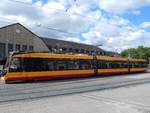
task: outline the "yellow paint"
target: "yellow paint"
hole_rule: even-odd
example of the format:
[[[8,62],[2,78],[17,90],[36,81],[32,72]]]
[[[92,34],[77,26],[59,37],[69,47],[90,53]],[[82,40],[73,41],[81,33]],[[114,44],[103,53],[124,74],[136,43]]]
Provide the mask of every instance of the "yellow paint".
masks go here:
[[[148,69],[146,68],[130,68],[130,72],[135,72],[142,71],[146,71]]]
[[[128,68],[120,68],[116,69],[98,69],[98,73],[117,73],[128,72]]]
[[[58,58],[73,59],[93,59],[93,56],[92,55],[80,54],[59,54],[45,53],[27,53],[25,54],[18,54],[13,56],[13,57],[26,58]],[[103,60],[118,61],[128,61],[128,60],[132,62],[146,62],[146,60],[144,59],[140,59],[128,58],[130,59],[126,58],[115,57],[107,56],[96,56],[98,60]]]
[[[59,76],[68,75],[74,75],[87,74],[94,74],[94,70],[70,70],[66,71],[54,71],[40,72],[33,72],[29,73],[31,72],[27,73],[28,75],[28,77],[41,76],[52,76],[61,75]]]
[[[99,60],[103,60],[116,61],[128,61],[128,58],[120,58],[116,57],[104,56],[97,56],[98,61]]]
[[[115,57],[105,56],[97,56],[98,61],[99,60],[103,60],[114,61],[127,61],[128,63],[128,60],[132,62],[148,62],[144,59],[140,59],[128,58],[130,59],[126,58]]]
[[[67,58],[72,59],[93,59],[93,56],[91,56],[83,54],[82,55],[78,54],[59,54],[45,53],[29,53],[27,54],[20,54],[14,55],[14,57],[21,58],[62,58],[69,59]]]
[[[27,76],[26,72],[8,72],[5,76],[5,80],[12,78],[18,78],[18,79],[23,77],[27,77]]]
[[[47,71],[43,72],[45,71],[41,72],[9,72],[3,77],[1,77],[1,80],[7,80],[15,78],[17,79],[18,77],[18,79],[23,77],[27,78],[26,77],[28,78],[33,77],[50,77],[61,76],[59,77],[66,75],[76,75],[77,77],[81,75],[92,75],[90,76],[94,75],[94,70],[70,70],[66,71]],[[98,72],[99,74],[104,73],[126,73],[128,72],[128,68],[120,68],[116,69],[98,69]],[[148,69],[144,68],[133,68],[129,70],[132,72],[146,71]]]
[[[20,79],[18,78],[22,77],[20,78],[25,77],[54,77],[58,75],[61,77],[61,76],[68,75],[78,75],[78,76],[82,74],[83,76],[85,74],[86,77],[86,74],[91,75],[95,74],[94,73],[94,70],[69,70],[67,71],[47,71],[43,72],[45,71],[41,72],[8,72],[6,75],[7,79],[16,78]]]

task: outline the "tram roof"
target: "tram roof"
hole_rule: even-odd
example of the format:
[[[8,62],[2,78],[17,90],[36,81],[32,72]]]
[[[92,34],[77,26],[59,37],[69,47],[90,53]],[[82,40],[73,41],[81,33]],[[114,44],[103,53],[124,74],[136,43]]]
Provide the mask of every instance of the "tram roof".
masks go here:
[[[105,56],[97,56],[97,59],[100,60],[104,60],[117,61],[128,61],[128,58],[115,57]]]
[[[26,58],[62,58],[66,59],[70,58],[81,59],[93,59],[93,57],[89,55],[83,54],[60,54],[46,53],[25,53],[21,54],[17,54],[12,57]]]
[[[46,53],[42,52],[44,53],[14,53],[13,57],[26,58],[60,58],[69,59],[67,58],[71,59],[69,58],[76,59],[93,59],[93,56],[92,55],[82,54],[58,54],[50,53]],[[104,56],[96,56],[98,60],[103,60],[118,61],[128,61],[128,60],[132,62],[146,62],[146,61],[145,59],[141,59],[127,58],[118,57]]]
[[[139,59],[129,58],[129,61],[134,62],[148,62],[144,59]]]

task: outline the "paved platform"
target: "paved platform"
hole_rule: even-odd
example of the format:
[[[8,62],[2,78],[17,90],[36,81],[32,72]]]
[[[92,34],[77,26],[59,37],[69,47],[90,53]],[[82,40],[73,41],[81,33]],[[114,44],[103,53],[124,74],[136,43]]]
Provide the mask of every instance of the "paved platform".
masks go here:
[[[113,89],[109,89],[105,90],[91,92],[76,94],[52,97],[38,99],[19,101],[7,103],[1,103],[0,106],[0,113],[150,113],[150,83],[146,83],[144,84],[140,84],[132,86],[125,87]]]

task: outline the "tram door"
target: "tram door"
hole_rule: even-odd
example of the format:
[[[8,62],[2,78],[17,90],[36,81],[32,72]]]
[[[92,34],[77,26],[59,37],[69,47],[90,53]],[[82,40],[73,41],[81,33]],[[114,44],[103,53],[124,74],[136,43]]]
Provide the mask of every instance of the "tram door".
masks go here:
[[[93,56],[93,62],[94,74],[97,75],[98,73],[98,69],[97,58],[94,54]]]

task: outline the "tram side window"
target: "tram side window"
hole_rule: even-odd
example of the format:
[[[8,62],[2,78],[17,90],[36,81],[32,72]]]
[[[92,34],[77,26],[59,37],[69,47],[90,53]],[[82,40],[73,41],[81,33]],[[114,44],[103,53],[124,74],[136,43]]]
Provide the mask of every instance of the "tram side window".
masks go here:
[[[119,62],[112,62],[112,68],[119,68],[120,66]]]
[[[129,62],[129,68],[132,68],[132,64],[133,63]]]
[[[48,62],[49,70],[70,70],[79,69],[79,60],[71,59],[48,59]]]
[[[130,68],[134,68],[134,63],[132,62],[130,62]]]
[[[109,68],[128,68],[128,63],[127,62],[119,61],[112,61],[110,62],[109,63]]]
[[[145,62],[138,62],[138,67],[141,68],[147,68],[147,63]]]
[[[92,69],[93,65],[92,67],[92,60],[88,60],[76,59],[55,59],[55,64],[52,65],[55,65],[55,70],[73,70],[88,69]]]
[[[47,62],[48,70],[55,70],[55,65],[56,61],[53,59],[47,59]]]
[[[144,62],[139,62],[139,67],[143,68],[144,66]]]
[[[139,63],[141,68],[147,68],[148,66],[147,62],[141,62]]]
[[[56,70],[67,70],[67,61],[64,59],[57,59],[56,62]]]
[[[107,69],[108,67],[108,62],[107,61],[99,60],[98,61],[97,65],[98,69]]]
[[[47,71],[49,67],[48,68],[48,64],[47,59],[39,58],[24,58],[23,61],[23,70],[28,72],[35,71]]]
[[[128,68],[128,63],[126,62],[121,61],[120,64],[120,68]]]
[[[79,68],[79,60],[74,59],[70,59],[69,61],[68,59],[67,66],[68,66],[68,70],[78,70]]]
[[[124,62],[124,68],[128,68],[128,62]]]
[[[136,68],[141,67],[141,66],[140,62],[130,62],[130,68]]]
[[[106,64],[108,69],[112,68],[111,67],[111,62],[109,60]]]
[[[136,68],[141,67],[140,63],[138,62],[130,62],[130,68]]]
[[[130,68],[144,68],[145,67],[146,68],[147,67],[147,63],[145,62],[130,62]]]
[[[92,69],[93,68],[92,64],[92,60],[84,60],[80,59],[79,62],[80,60],[79,67],[81,69]]]
[[[9,67],[10,72],[23,72],[21,71],[30,72],[43,71],[60,70],[75,70],[84,69],[82,70],[87,69],[93,69],[93,67],[92,60],[75,59],[57,59],[35,58],[15,58],[12,62],[10,68]]]
[[[109,64],[109,67],[110,69],[113,68],[113,64],[112,60]]]
[[[92,60],[88,60],[78,59],[56,59],[56,70],[78,70],[82,69],[80,70],[88,69],[92,69],[93,68],[92,64]]]
[[[116,62],[111,62],[111,68],[117,68],[117,66]]]
[[[140,63],[139,62],[136,62],[134,63],[134,67],[137,67],[135,68],[140,67]]]
[[[103,64],[106,69],[109,69],[110,67],[110,61],[104,61],[105,64]]]
[[[97,67],[98,69],[102,69],[102,61],[98,60],[97,63]]]
[[[147,68],[148,67],[148,63],[147,62],[143,62],[145,63],[142,63],[144,68]]]
[[[98,60],[97,63],[97,67],[98,69],[102,69],[102,64],[100,60]]]

